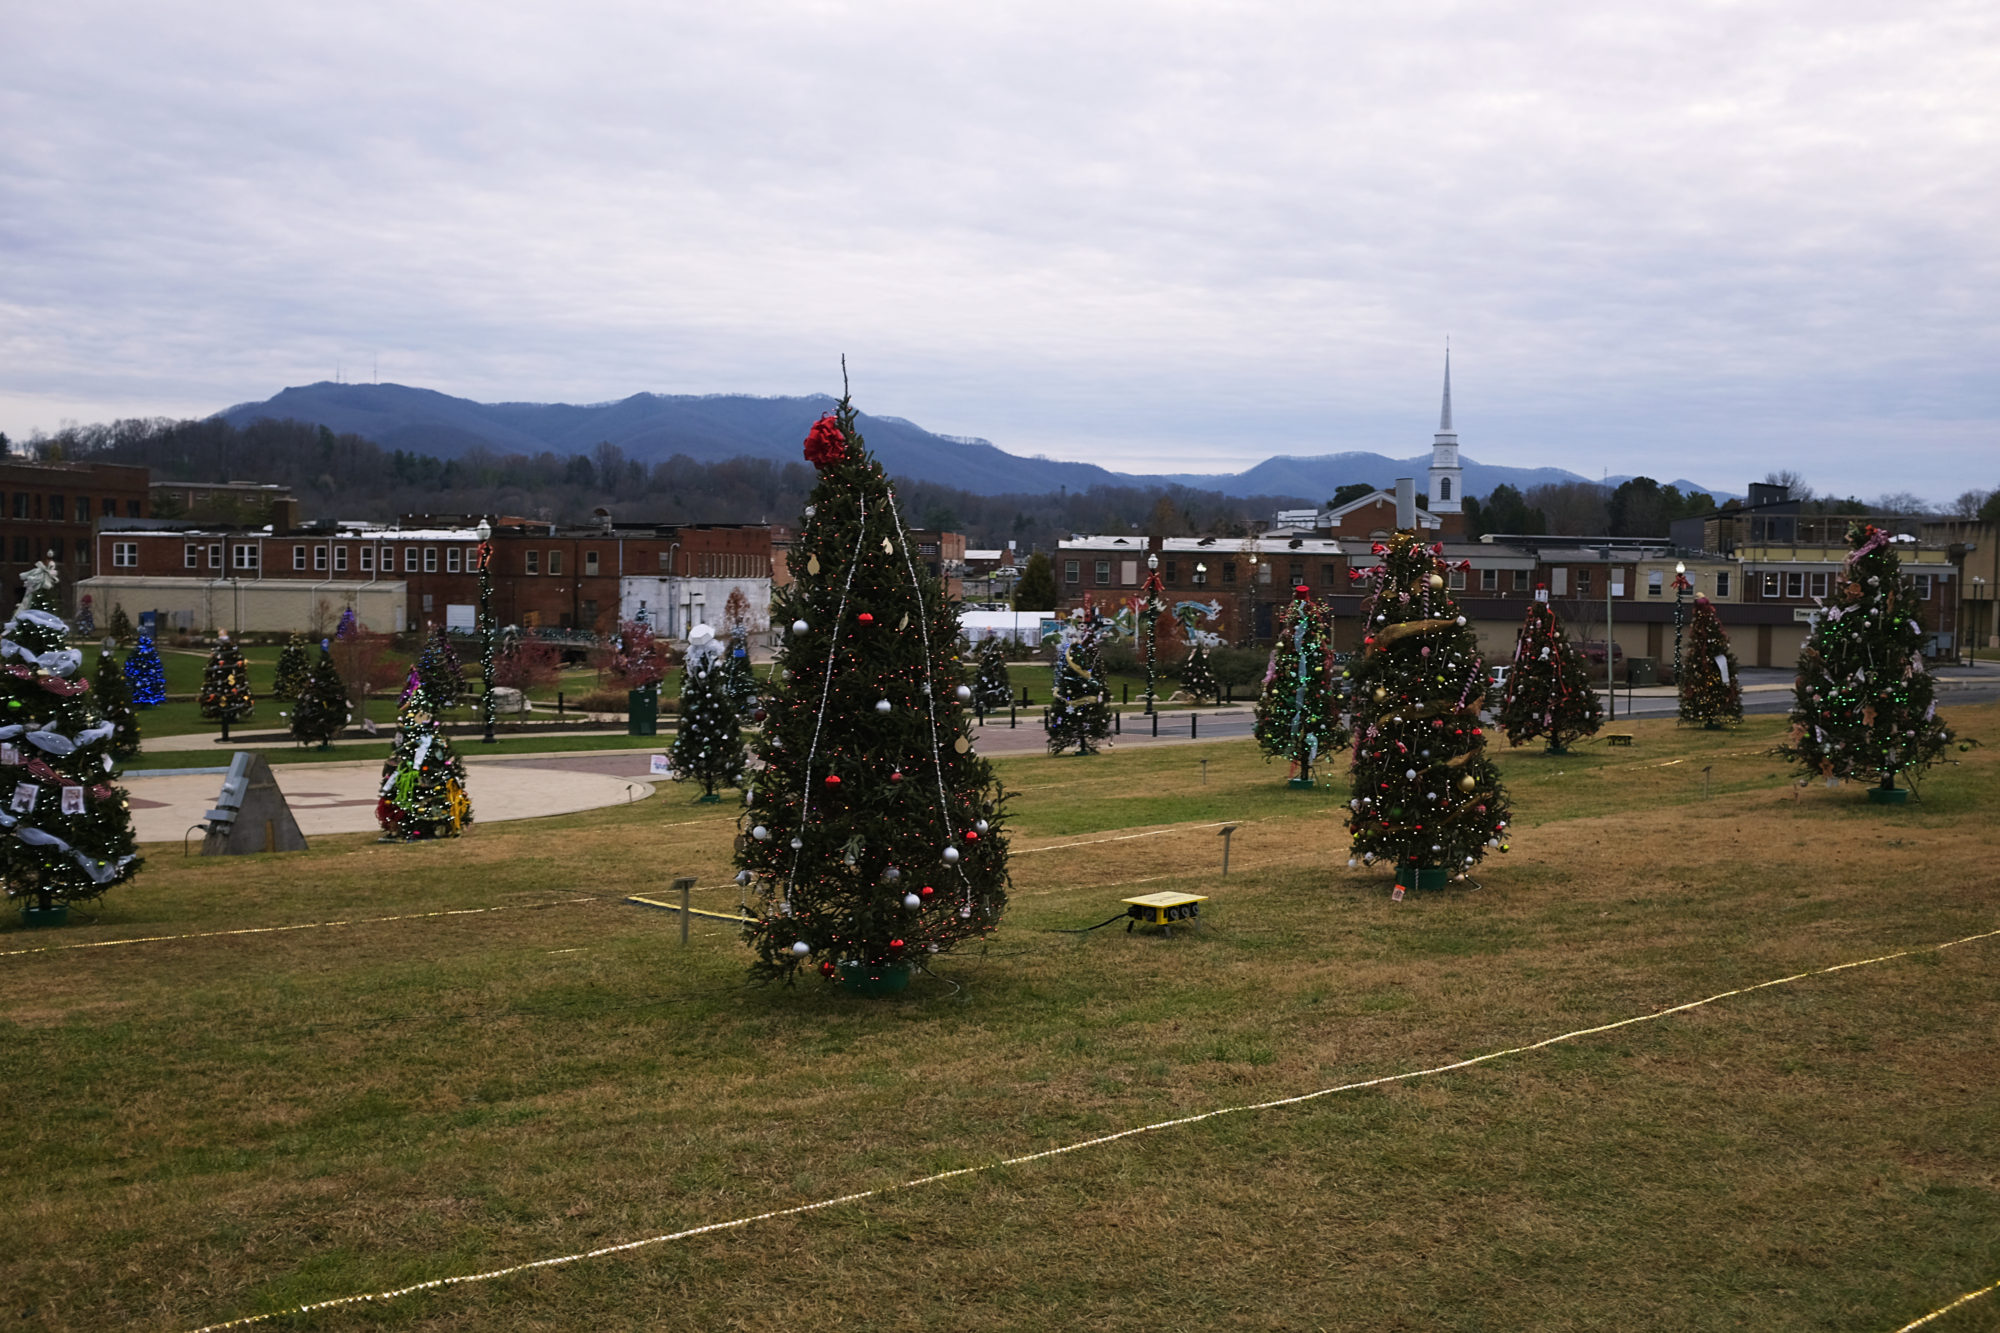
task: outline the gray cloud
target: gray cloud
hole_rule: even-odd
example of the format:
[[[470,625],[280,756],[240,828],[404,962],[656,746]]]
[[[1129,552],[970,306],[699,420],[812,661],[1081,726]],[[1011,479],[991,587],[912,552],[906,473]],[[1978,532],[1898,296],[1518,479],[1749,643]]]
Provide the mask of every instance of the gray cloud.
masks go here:
[[[135,413],[205,411],[346,370],[481,398],[596,400],[632,393],[828,389],[845,350],[865,406],[1008,447],[1132,467],[1219,470],[1279,452],[1419,448],[1429,440],[1442,336],[1451,333],[1464,446],[1486,461],[1697,477],[1731,487],[1772,467],[1796,467],[1823,489],[1948,494],[1997,481],[1995,131],[2000,15],[1986,4],[1781,2],[1654,7],[1180,4],[594,6],[583,18],[530,6],[54,7],[15,13],[0,70],[0,429]]]

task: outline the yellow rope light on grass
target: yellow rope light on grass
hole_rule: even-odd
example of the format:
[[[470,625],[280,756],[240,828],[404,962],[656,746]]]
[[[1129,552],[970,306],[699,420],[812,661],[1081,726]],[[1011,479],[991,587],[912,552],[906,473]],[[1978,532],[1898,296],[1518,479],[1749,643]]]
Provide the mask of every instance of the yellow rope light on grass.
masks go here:
[[[1719,1001],[1802,980],[1946,949],[2000,936],[2000,928],[1952,940],[1801,972],[1720,993],[1647,1014],[1639,1015],[1436,1066],[1376,1077],[1264,1102],[1232,1106],[1134,1127],[1054,1148],[979,1165],[931,1174],[894,1184],[584,1251],[472,1273],[439,1278],[378,1292],[333,1298],[203,1326],[192,1333],[220,1333],[286,1316],[391,1300],[417,1293],[502,1278],[746,1227],[762,1221],[791,1217],[1009,1167],[1038,1162],[1141,1135],[1186,1126],[1228,1115],[1279,1109],[1339,1094],[1442,1074],[1695,1010]],[[1942,1310],[1898,1331],[1903,1333],[1943,1314]],[[1991,1287],[1963,1296],[1954,1306],[1978,1297]]]

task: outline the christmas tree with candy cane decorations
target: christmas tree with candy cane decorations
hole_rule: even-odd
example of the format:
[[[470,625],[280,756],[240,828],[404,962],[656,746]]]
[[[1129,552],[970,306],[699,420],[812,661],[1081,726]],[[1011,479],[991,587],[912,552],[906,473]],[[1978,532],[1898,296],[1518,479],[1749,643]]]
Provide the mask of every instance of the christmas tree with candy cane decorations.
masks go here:
[[[378,822],[385,832],[382,841],[416,841],[458,836],[472,820],[471,805],[465,789],[465,767],[437,725],[437,707],[427,693],[417,668],[412,666],[399,707],[397,737],[384,767],[377,808]]]
[[[1568,636],[1544,589],[1538,590],[1536,600],[1530,604],[1517,635],[1515,650],[1496,720],[1514,747],[1539,737],[1545,738],[1549,754],[1562,754],[1577,739],[1594,734],[1602,724],[1602,706],[1592,684],[1588,662],[1580,648]]]
[[[112,886],[130,878],[140,867],[125,793],[112,783],[115,724],[98,715],[88,681],[81,674],[82,654],[67,644],[67,626],[57,613],[55,568],[45,560],[22,573],[26,597],[0,632],[0,699],[0,861],[0,877],[10,898],[23,901],[23,919],[31,924],[57,924],[66,916],[69,903],[98,897]]]
[[[317,661],[310,669],[291,710],[291,732],[300,745],[315,745],[325,750],[350,720],[352,711],[345,685],[332,658],[329,641],[322,640]]]
[[[1101,642],[1108,625],[1086,598],[1084,606],[1070,618],[1055,640],[1051,702],[1045,721],[1048,747],[1053,756],[1073,747],[1079,756],[1093,754],[1110,733],[1109,693],[1101,658]]]
[[[292,635],[276,661],[272,698],[287,708],[304,694],[312,678],[313,663],[304,639],[296,633]]]
[[[1677,683],[1679,719],[1714,729],[1743,720],[1742,689],[1736,657],[1715,608],[1705,596],[1695,596],[1680,679]]]
[[[972,697],[967,666],[957,657],[957,609],[939,579],[917,559],[888,481],[857,430],[852,402],[844,395],[835,413],[814,424],[804,449],[819,474],[788,561],[796,582],[773,593],[773,621],[783,632],[775,669],[762,694],[764,721],[738,843],[739,880],[755,889],[754,915],[744,927],[758,977],[787,980],[810,968],[867,994],[906,986],[912,964],[992,931],[1005,908],[1008,877],[1002,791],[989,765],[973,751],[966,707]]]
[[[1820,614],[1800,654],[1789,738],[1779,752],[1825,778],[1878,781],[1870,799],[1887,801],[1905,798],[1894,782],[1899,774],[1907,781],[1937,759],[1951,742],[1952,732],[1935,710],[1935,683],[1922,655],[1924,632],[1916,616],[1920,603],[1913,581],[1903,575],[1890,535],[1873,524],[1856,524],[1849,532],[1850,548],[1836,593]]]
[[[1362,650],[1349,669],[1355,741],[1349,823],[1353,862],[1395,861],[1398,887],[1436,887],[1474,867],[1490,849],[1506,850],[1511,814],[1498,772],[1487,753],[1479,713],[1488,682],[1475,637],[1448,590],[1441,547],[1426,546],[1415,531],[1399,530],[1390,541],[1373,546],[1380,563],[1352,575],[1369,583]]]
[[[1312,769],[1321,756],[1346,747],[1350,738],[1341,718],[1341,701],[1332,664],[1331,612],[1311,598],[1308,586],[1294,587],[1294,600],[1281,613],[1276,629],[1275,642],[1255,712],[1254,734],[1267,757],[1286,757],[1290,763],[1290,784],[1296,787],[1313,787]]]

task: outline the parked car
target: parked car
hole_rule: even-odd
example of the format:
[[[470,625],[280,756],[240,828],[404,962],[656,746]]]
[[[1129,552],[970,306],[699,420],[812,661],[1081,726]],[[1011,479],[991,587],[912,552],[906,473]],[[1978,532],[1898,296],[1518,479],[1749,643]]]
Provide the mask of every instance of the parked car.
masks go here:
[[[1602,666],[1605,660],[1605,645],[1603,641],[1587,640],[1581,644],[1583,653],[1590,662]],[[1613,664],[1624,660],[1625,655],[1621,647],[1614,642],[1612,646]]]

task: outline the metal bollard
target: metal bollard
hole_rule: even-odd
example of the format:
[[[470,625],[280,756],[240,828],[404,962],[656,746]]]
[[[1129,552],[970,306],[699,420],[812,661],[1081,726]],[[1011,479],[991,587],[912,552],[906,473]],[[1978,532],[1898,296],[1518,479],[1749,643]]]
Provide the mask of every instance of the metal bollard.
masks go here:
[[[1152,715],[1152,736],[1157,739],[1159,732],[1159,715],[1156,710]]]
[[[1198,715],[1191,710],[1190,715],[1190,731],[1191,739],[1198,739]]]

